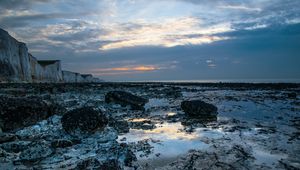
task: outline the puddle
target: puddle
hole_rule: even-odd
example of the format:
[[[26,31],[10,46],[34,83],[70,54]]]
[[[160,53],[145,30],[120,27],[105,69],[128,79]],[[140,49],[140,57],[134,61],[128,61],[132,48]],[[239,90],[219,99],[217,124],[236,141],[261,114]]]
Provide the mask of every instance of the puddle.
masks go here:
[[[138,159],[138,163],[144,165],[149,164],[152,168],[157,167],[168,164],[174,161],[181,156],[187,153],[188,151],[193,149],[202,150],[208,149],[210,144],[206,142],[207,138],[218,138],[222,137],[222,133],[218,131],[214,131],[203,128],[197,128],[193,133],[188,133],[184,130],[184,126],[179,122],[173,123],[169,123],[165,122],[161,124],[159,123],[155,124],[156,128],[151,130],[130,129],[129,133],[119,136],[118,139],[119,142],[124,142],[129,143],[141,141],[146,141],[152,147],[150,153],[146,154],[141,151],[135,153]],[[128,121],[135,122],[140,122],[150,120],[148,119],[131,119]],[[177,114],[171,112],[169,114]]]

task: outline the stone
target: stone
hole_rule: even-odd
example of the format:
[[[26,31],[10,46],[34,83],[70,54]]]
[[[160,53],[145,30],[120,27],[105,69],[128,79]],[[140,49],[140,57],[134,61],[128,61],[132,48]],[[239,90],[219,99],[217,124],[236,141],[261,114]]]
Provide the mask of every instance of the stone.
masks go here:
[[[188,116],[195,117],[214,117],[218,114],[217,111],[217,107],[211,104],[204,102],[200,100],[193,100],[191,101],[183,101],[181,104],[181,108]]]
[[[27,97],[19,98],[13,98],[3,97],[4,96],[0,97],[0,129],[1,127],[3,132],[4,132],[16,130],[36,123],[39,121],[46,119],[51,116],[55,114],[56,110],[56,106],[52,105],[51,103],[47,103],[41,99],[39,98],[25,98]]]
[[[53,151],[48,144],[44,141],[39,141],[37,142],[32,142],[28,147],[28,148],[21,152],[20,157],[20,161],[24,161],[33,162],[41,160],[49,156],[53,153]]]
[[[114,103],[122,105],[120,106],[125,106],[130,105],[132,110],[144,110],[144,106],[148,101],[148,99],[145,99],[141,97],[134,95],[128,92],[122,91],[111,91],[107,93],[105,97],[105,102],[108,103]]]
[[[17,139],[17,136],[15,134],[9,133],[1,133],[0,131],[0,144],[13,141]]]
[[[116,120],[112,118],[109,120],[109,126],[114,128],[118,133],[128,133],[129,131],[129,126],[127,122],[128,121],[120,120]]]
[[[73,142],[69,140],[59,139],[57,140],[55,140],[51,142],[51,146],[54,148],[64,148],[69,147],[73,145]]]
[[[28,145],[32,142],[28,141],[14,141],[10,142],[7,142],[0,145],[0,149],[1,148],[7,152],[14,153],[18,153],[28,148]]]
[[[118,160],[114,159],[110,160],[106,160],[102,162],[101,162],[94,158],[90,158],[82,161],[77,164],[77,165],[73,170],[90,169],[108,170],[121,170],[121,168],[119,164]]]
[[[105,115],[100,111],[95,110],[91,107],[83,107],[81,108],[75,109],[70,111],[63,115],[62,119],[61,120],[63,129],[69,134],[74,136],[86,134],[90,134],[94,132],[99,129],[103,131],[104,127],[108,124],[108,121]]]

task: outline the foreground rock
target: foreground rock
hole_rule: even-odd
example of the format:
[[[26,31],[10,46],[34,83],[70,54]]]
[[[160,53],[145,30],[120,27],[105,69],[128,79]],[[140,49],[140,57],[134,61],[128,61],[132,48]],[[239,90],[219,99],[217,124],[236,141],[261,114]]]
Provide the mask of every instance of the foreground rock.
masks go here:
[[[16,98],[0,97],[0,127],[4,132],[9,131],[16,130],[16,129],[35,124],[37,122],[45,119],[52,115],[54,115],[57,109],[57,106],[50,103],[44,101],[39,98]]]
[[[22,152],[21,153],[19,159],[20,157],[20,161],[31,162],[33,162],[41,160],[49,156],[53,153],[53,151],[50,146],[50,145],[45,142],[47,141],[41,141],[37,142],[34,142],[29,145],[27,149],[26,149]]]
[[[7,142],[13,141],[17,139],[17,136],[15,134],[7,133],[0,133],[0,144]]]
[[[75,109],[68,112],[63,116],[61,120],[63,129],[68,133],[74,136],[78,136],[92,133],[99,129],[104,129],[104,128],[108,123],[108,121],[104,114],[103,114],[99,111],[94,110],[92,107],[82,107],[84,108]]]
[[[181,107],[184,112],[189,116],[194,117],[203,117],[201,118],[210,117],[215,117],[217,114],[217,107],[211,104],[204,102],[200,100],[194,100],[190,101],[184,101],[181,103]]]
[[[148,101],[148,99],[145,99],[141,97],[137,96],[127,92],[121,91],[110,91],[112,92],[108,92],[105,97],[105,101],[108,103],[112,103],[111,102],[119,104],[122,106],[130,105],[133,110],[144,110],[144,106]]]

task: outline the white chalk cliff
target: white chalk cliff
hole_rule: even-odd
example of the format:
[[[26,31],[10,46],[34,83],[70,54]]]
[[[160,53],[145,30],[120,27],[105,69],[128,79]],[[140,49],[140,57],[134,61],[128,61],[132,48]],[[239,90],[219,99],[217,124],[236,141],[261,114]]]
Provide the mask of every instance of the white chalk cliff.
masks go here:
[[[4,30],[0,28],[0,82],[45,82],[58,83],[62,82],[71,83],[77,83],[86,82],[84,83],[93,82],[99,82],[100,80],[96,78],[89,74],[88,75],[76,73],[68,71],[63,71],[61,67],[61,62],[58,60],[38,60],[28,52],[26,44],[18,41],[10,35]]]

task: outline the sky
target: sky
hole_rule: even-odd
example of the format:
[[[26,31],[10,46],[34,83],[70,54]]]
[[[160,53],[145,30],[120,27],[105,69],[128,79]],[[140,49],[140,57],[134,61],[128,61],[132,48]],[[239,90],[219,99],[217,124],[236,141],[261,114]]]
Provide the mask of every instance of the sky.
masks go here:
[[[89,73],[107,81],[114,81],[209,80],[300,80],[300,0],[147,0],[48,0],[0,0],[0,28],[7,30],[13,37],[27,44],[30,53],[39,59],[61,59],[63,69],[82,73]]]

